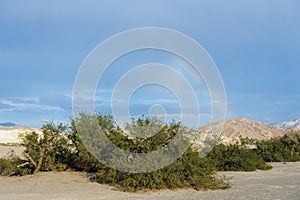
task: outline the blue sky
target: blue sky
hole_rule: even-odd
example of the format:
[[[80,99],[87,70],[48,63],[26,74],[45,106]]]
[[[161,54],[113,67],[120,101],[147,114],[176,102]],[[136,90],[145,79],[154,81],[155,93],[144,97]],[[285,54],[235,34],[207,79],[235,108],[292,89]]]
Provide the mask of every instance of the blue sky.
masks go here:
[[[10,121],[25,125],[39,127],[41,122],[54,119],[64,121],[72,116],[72,96],[73,84],[80,65],[91,50],[102,41],[114,34],[130,29],[151,26],[169,28],[179,31],[193,38],[205,48],[218,67],[223,79],[226,90],[228,103],[227,112],[227,118],[244,117],[269,123],[278,122],[300,117],[300,89],[299,85],[300,65],[300,4],[298,0],[273,1],[245,0],[228,1],[214,0],[200,1],[196,0],[184,1],[175,0],[127,1],[93,1],[89,0],[81,1],[61,0],[45,1],[31,0],[25,1],[3,0],[0,4],[0,121]],[[166,108],[170,114],[177,114],[178,108],[172,108],[172,97],[167,92],[156,94],[148,91],[144,88],[133,96],[131,111],[134,115],[145,112],[154,103],[158,100],[165,103]],[[103,79],[104,85],[99,91],[97,98],[97,112],[109,112],[109,92],[114,80],[122,70],[116,67],[108,72],[107,78]],[[162,55],[156,52],[143,52],[142,55],[133,56],[119,61],[119,65],[128,65],[149,62],[153,60],[168,64],[168,55]],[[209,113],[209,108],[204,103],[201,108]]]

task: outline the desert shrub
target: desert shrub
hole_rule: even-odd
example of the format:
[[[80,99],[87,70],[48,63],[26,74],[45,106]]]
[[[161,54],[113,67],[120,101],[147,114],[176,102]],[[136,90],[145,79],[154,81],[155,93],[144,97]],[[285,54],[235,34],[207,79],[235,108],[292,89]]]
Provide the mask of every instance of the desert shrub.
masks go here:
[[[7,176],[13,173],[14,167],[11,162],[10,160],[4,158],[0,158],[0,175],[3,176]]]
[[[224,189],[229,187],[229,184],[223,180],[215,178],[215,168],[208,159],[204,158],[199,158],[198,153],[193,151],[190,149],[182,155],[183,156],[168,166],[162,169],[156,171],[145,173],[128,173],[122,172],[109,168],[104,168],[98,171],[92,179],[94,181],[101,183],[108,184],[116,186],[122,190],[127,191],[134,191],[152,189],[165,189],[188,188],[192,188],[197,190],[214,189]]]
[[[257,169],[265,170],[270,169],[271,169],[271,166],[266,164],[262,158],[262,157],[257,154],[254,149],[248,149],[241,145],[237,144],[223,145],[225,144],[218,144],[218,145],[214,147],[210,153],[208,154],[208,158],[213,162],[217,169],[217,170],[224,171],[253,171]]]
[[[121,130],[116,126],[112,126],[111,124],[115,124],[112,117],[102,116],[104,115],[92,116],[82,114],[80,119],[76,119],[76,125],[74,120],[72,126],[73,133],[71,134],[73,138],[72,140],[74,144],[79,144],[75,146],[78,151],[78,155],[84,156],[85,163],[92,160],[93,171],[100,167],[100,168],[104,166],[99,164],[91,155],[98,155],[100,152],[103,159],[103,156],[108,163],[118,163],[122,165],[127,162],[120,159],[117,149],[104,142],[107,138],[115,145],[120,148],[133,153],[145,153],[161,149],[171,141],[174,136],[175,136],[180,125],[179,123],[172,122],[169,124],[160,124],[158,120],[154,120],[160,127],[157,134],[147,138],[142,138],[132,137],[131,132],[125,132]],[[133,129],[138,130],[138,126],[143,127],[146,123],[153,122],[151,118],[142,118],[134,122]],[[169,151],[173,153],[178,153],[178,149],[174,148]],[[186,141],[182,135],[179,145]],[[144,161],[143,162],[139,162],[136,164],[142,165]],[[109,128],[104,126],[109,123]],[[95,125],[100,125],[101,129],[100,128]],[[91,154],[87,152],[86,147]],[[80,132],[80,138],[78,133],[78,132]],[[80,142],[83,141],[84,145]],[[84,166],[84,163],[80,164]],[[101,122],[106,121],[106,123]],[[163,160],[163,155],[161,155]],[[126,158],[127,160],[131,158]]]
[[[257,169],[266,170],[272,167],[264,162],[281,162],[300,161],[300,132],[292,132],[287,134],[280,138],[274,138],[270,140],[257,140],[253,139],[241,138],[241,144],[234,144],[228,145],[220,144],[214,147],[212,151],[208,155],[208,156],[218,169],[216,170],[226,171],[230,170],[235,171],[252,171]],[[251,149],[247,149],[244,145],[253,145],[257,148]]]
[[[85,171],[90,173],[97,172],[99,168],[100,169],[104,167],[104,165],[99,162],[86,148],[81,141],[81,140],[77,132],[74,123],[74,119],[72,122],[71,131],[68,137],[72,144],[72,152],[68,154],[67,158],[68,158],[65,162],[71,169],[79,171]]]
[[[215,167],[205,158],[200,158],[198,152],[193,152],[191,148],[190,148],[176,161],[160,170],[146,173],[131,173],[123,172],[107,167],[96,162],[93,165],[97,171],[93,176],[92,180],[100,183],[114,185],[125,191],[135,191],[149,189],[162,189],[166,188],[170,189],[190,187],[198,190],[203,189],[209,189],[226,188],[230,186],[222,180],[217,179],[215,176]],[[114,125],[113,118],[105,116],[98,115],[97,120],[106,137],[107,137],[117,146],[128,151],[136,153],[144,153],[154,151],[161,148],[170,142],[178,132],[179,128],[184,129],[180,124],[181,123],[172,122],[168,124],[162,124],[158,119],[142,118],[132,121],[132,125],[128,124],[126,128],[129,132],[124,132]],[[97,118],[82,114],[80,119],[76,119],[77,126],[72,128],[74,135],[78,135],[77,130],[79,123],[79,128],[84,131],[93,133],[93,130],[89,130],[89,127],[83,126],[87,123],[92,126],[89,120],[94,120]],[[133,137],[133,135],[137,134],[141,127],[149,124],[154,122],[154,127],[159,127],[157,134],[141,138]],[[89,148],[93,148],[94,145],[102,143],[92,135],[85,134],[80,136],[89,138]],[[102,151],[111,153],[112,150],[102,144],[104,146],[96,146]],[[113,157],[107,157],[107,160],[115,161]],[[88,159],[91,154],[85,154]],[[182,139],[186,139],[186,137],[182,137]],[[80,127],[80,122],[83,125]],[[107,123],[109,126],[105,127]]]
[[[261,156],[266,162],[285,162],[296,161],[300,161],[300,133],[298,132],[292,132],[287,134],[280,138],[276,138],[269,140],[256,141],[257,149],[257,154]]]
[[[16,155],[14,151],[12,151],[8,153],[8,155],[4,158],[0,158],[0,174],[1,176],[20,175],[24,175],[29,174],[29,172],[28,168],[23,168],[23,160],[17,156]]]
[[[73,149],[73,145],[68,138],[68,133],[66,133],[67,126],[61,124],[55,125],[52,121],[43,125],[41,134],[34,131],[26,133],[21,136],[22,144],[25,148],[23,155],[26,159],[24,162],[25,167],[30,170],[30,173],[35,173],[41,171],[46,171],[57,170],[59,171],[67,169],[67,165],[69,161]]]

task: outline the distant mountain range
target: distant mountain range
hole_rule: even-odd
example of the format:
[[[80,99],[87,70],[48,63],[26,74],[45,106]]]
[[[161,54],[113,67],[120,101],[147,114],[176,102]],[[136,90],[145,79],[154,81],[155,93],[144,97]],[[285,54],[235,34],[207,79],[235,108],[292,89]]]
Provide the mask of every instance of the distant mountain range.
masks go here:
[[[285,121],[281,123],[275,124],[272,125],[272,126],[286,129],[293,130],[300,130],[300,118],[298,119],[297,119],[290,121]]]
[[[11,127],[11,126],[15,126],[17,125],[11,122],[2,122],[4,123],[0,123],[0,126]]]

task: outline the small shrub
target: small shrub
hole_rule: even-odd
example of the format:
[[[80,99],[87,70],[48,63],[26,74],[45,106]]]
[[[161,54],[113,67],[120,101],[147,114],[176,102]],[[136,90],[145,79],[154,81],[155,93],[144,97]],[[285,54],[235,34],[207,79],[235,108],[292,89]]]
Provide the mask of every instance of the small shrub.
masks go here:
[[[52,121],[49,123],[45,123],[42,128],[42,134],[36,133],[35,131],[23,134],[21,137],[22,145],[26,148],[23,155],[27,159],[23,162],[28,163],[26,167],[30,169],[30,173],[36,173],[40,171],[46,171],[57,170],[59,171],[67,169],[68,162],[72,153],[73,144],[71,142],[68,138],[68,133],[65,132],[67,127],[62,124],[55,125]]]
[[[265,170],[273,168],[271,166],[266,164],[262,158],[254,151],[256,150],[248,149],[247,149],[240,145],[236,144],[224,145],[225,144],[220,144],[216,146],[215,146],[212,151],[208,154],[208,156],[214,164],[216,166],[217,170],[224,171],[254,171],[257,169]]]
[[[257,149],[257,154],[261,156],[265,162],[291,162],[300,161],[300,132],[290,132],[292,133],[287,133],[287,134],[280,138],[276,138],[269,140],[256,141]]]
[[[13,173],[14,169],[14,166],[12,164],[10,160],[2,158],[0,158],[0,175],[3,176],[7,176]]]
[[[11,151],[7,156],[6,158],[0,158],[0,175],[4,176],[13,175],[25,175],[30,174],[31,169],[24,165],[24,161],[16,155],[14,151]]]

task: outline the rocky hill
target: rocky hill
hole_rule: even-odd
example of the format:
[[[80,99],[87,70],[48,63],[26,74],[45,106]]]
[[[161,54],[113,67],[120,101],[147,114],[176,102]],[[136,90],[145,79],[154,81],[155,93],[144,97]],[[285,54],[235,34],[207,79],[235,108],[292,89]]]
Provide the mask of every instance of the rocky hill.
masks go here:
[[[204,126],[199,129],[200,134],[196,141],[200,146],[207,136],[213,135],[221,140],[221,142],[227,144],[239,141],[239,137],[243,138],[264,139],[269,139],[283,136],[286,132],[286,130],[281,128],[270,126],[265,123],[247,119],[243,118],[237,118],[235,119],[227,120],[208,124]]]

